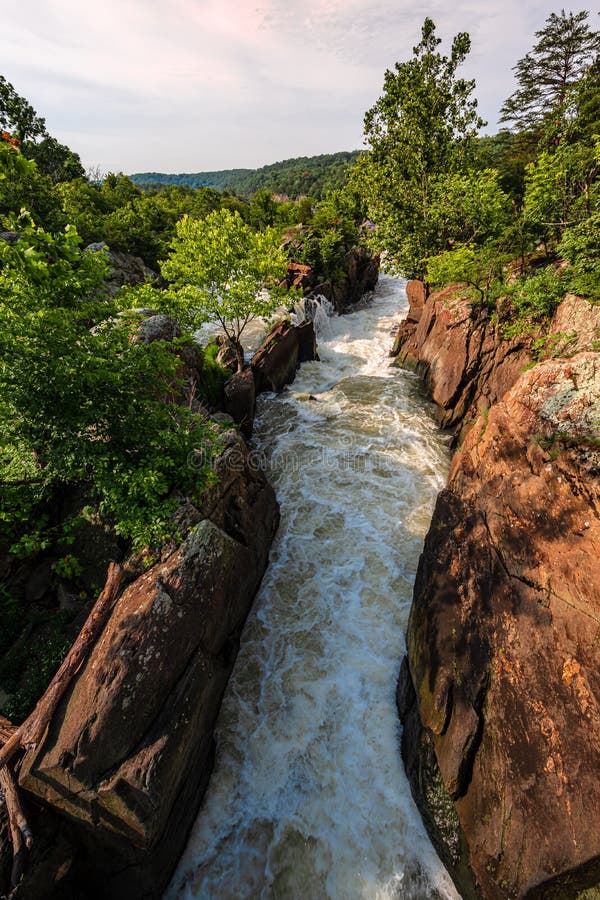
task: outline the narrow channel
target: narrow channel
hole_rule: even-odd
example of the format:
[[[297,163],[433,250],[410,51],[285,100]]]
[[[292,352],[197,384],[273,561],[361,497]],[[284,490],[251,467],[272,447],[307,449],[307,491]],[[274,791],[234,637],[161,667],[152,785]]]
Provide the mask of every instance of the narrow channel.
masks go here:
[[[439,432],[416,377],[388,366],[392,329],[407,306],[403,282],[383,275],[373,296],[344,317],[317,315],[320,362],[304,363],[289,391],[261,398],[253,446],[259,463],[265,466],[281,505],[281,525],[271,552],[271,562],[243,634],[241,648],[220,714],[215,769],[190,841],[166,896],[170,898],[318,900],[457,898],[450,880],[436,856],[412,800],[400,757],[400,729],[395,704],[395,689],[417,564],[436,496],[446,479],[449,456],[446,438]]]

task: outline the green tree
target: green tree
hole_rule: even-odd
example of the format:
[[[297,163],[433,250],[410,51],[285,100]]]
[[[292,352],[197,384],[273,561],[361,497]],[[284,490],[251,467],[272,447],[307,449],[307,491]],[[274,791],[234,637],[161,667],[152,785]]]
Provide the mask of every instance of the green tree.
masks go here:
[[[45,119],[38,115],[30,103],[16,92],[12,84],[0,75],[0,129],[12,135],[20,142],[23,155],[27,158],[35,161],[40,174],[49,176],[53,182],[63,181],[83,176],[84,172],[79,156],[47,133]]]
[[[206,455],[206,467],[193,469],[187,464],[191,453],[213,446],[211,429],[201,417],[179,407],[172,397],[180,361],[169,344],[132,342],[133,327],[118,317],[115,304],[95,296],[106,267],[105,255],[82,252],[74,228],[56,236],[31,226],[22,228],[19,241],[12,246],[0,242],[0,488],[2,493],[0,536],[11,545],[13,552],[23,556],[52,545],[59,523],[48,514],[56,495],[81,485],[105,519],[112,522],[118,534],[131,539],[137,547],[159,543],[170,534],[174,488],[195,495],[206,483],[210,453]]]
[[[250,201],[249,220],[254,226],[260,229],[273,226],[277,220],[278,204],[274,199],[271,191],[266,189],[260,189],[254,193]]]
[[[554,237],[559,239],[565,229],[584,220],[591,214],[598,201],[598,190],[597,179],[600,160],[600,142],[593,146],[581,142],[572,144],[562,143],[552,152],[544,149],[526,171],[526,187],[523,212],[525,220],[537,227],[542,238],[547,239]]]
[[[84,245],[104,240],[103,222],[109,211],[108,203],[99,186],[91,183],[84,178],[79,178],[57,184],[55,192],[61,203],[66,221],[74,225]]]
[[[481,247],[465,244],[458,244],[451,250],[431,257],[426,260],[427,279],[433,284],[441,286],[453,283],[464,283],[475,289],[480,302],[489,305],[492,292],[502,284],[503,272],[503,264],[508,261],[508,256],[501,251],[497,243],[491,242]]]
[[[399,64],[385,74],[383,94],[365,117],[365,138],[371,150],[360,158],[351,172],[351,181],[365,197],[370,216],[377,224],[374,241],[377,248],[388,251],[390,261],[405,275],[422,275],[424,271],[423,259],[442,247],[430,220],[432,179],[446,173],[460,171],[468,159],[477,130],[484,124],[477,113],[477,101],[473,98],[474,82],[457,77],[457,70],[470,51],[470,37],[462,32],[453,39],[450,56],[442,55],[437,49],[441,41],[436,35],[434,22],[427,17],[422,28],[422,39],[413,51],[413,59]]]
[[[332,284],[345,275],[347,253],[359,242],[358,214],[356,206],[356,198],[351,192],[347,191],[332,191],[326,199],[317,203],[308,222],[301,230],[298,236],[302,243],[300,261],[311,266],[320,278]]]
[[[243,349],[240,340],[247,324],[255,318],[272,314],[280,302],[276,286],[284,279],[287,263],[285,255],[279,247],[276,233],[270,227],[259,233],[244,223],[238,213],[224,209],[212,212],[205,220],[195,220],[187,216],[177,223],[170,256],[161,266],[162,275],[173,283],[175,307],[180,315],[192,325],[208,319],[218,321],[227,337],[236,349],[239,372],[244,368]]]
[[[574,94],[575,114],[575,119],[572,130],[574,139],[591,141],[595,134],[597,137],[600,127],[600,56],[597,56],[584,78],[580,82]]]
[[[600,209],[579,224],[565,230],[559,249],[559,253],[572,264],[565,275],[572,290],[595,301],[600,303]]]
[[[17,93],[12,85],[4,76],[0,75],[0,128],[10,133],[20,141],[30,140],[47,135],[45,120],[38,116],[31,104]]]
[[[34,162],[26,159],[21,153],[11,146],[9,141],[0,139],[0,179],[2,183],[0,191],[0,229],[18,229],[18,219],[23,208],[30,212],[37,224],[53,230],[63,228],[66,222],[61,206],[60,198],[56,193],[50,179],[40,174]]]
[[[81,251],[79,238],[73,226],[54,234],[36,226],[24,212],[19,223],[19,238],[13,245],[0,240],[0,543],[8,544],[16,554],[24,555],[51,546],[61,525],[56,499],[77,487],[85,490],[90,499],[123,537],[132,539],[138,547],[163,540],[173,528],[174,489],[196,495],[210,478],[210,453],[213,447],[213,430],[201,416],[179,406],[176,400],[180,362],[172,345],[159,341],[149,344],[133,340],[135,325],[118,316],[119,306],[99,293],[107,265],[105,254]],[[17,175],[23,179],[35,171],[35,165],[15,149],[0,141],[0,183],[3,187]],[[195,450],[206,450],[204,467],[190,468],[188,458]]]
[[[66,146],[49,135],[45,135],[39,142],[25,141],[20,148],[26,157],[35,161],[41,173],[50,177],[53,182],[63,182],[82,177],[86,174],[79,156]]]
[[[530,52],[515,65],[514,70],[518,88],[505,102],[501,111],[501,121],[512,123],[512,127],[520,131],[539,132],[542,127],[552,121],[555,126],[562,127],[562,115],[566,108],[570,93],[585,76],[600,48],[600,34],[589,27],[587,11],[566,14],[563,8],[560,14],[553,13],[547,18],[545,27],[535,33],[537,41]]]

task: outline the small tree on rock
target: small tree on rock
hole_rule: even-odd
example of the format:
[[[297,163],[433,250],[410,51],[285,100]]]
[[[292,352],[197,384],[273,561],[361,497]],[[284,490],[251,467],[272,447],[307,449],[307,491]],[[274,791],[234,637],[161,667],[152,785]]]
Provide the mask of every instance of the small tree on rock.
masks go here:
[[[278,285],[285,277],[287,262],[285,255],[279,247],[276,233],[270,227],[259,233],[244,223],[238,213],[223,209],[211,213],[206,219],[196,220],[185,216],[177,225],[170,258],[161,265],[162,275],[173,283],[178,317],[194,325],[207,320],[218,321],[236,351],[238,371],[242,371],[244,364],[243,350],[240,339],[247,325],[256,318],[271,315],[280,303]]]

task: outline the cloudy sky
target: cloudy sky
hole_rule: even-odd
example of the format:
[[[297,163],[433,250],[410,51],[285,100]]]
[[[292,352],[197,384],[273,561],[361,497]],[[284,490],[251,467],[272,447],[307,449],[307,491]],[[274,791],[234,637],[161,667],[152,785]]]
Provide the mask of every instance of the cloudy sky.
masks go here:
[[[46,118],[48,131],[80,153],[85,166],[98,165],[104,171],[142,171],[189,172],[236,167],[253,167],[286,158],[362,147],[362,116],[380,94],[385,69],[410,56],[426,14],[433,18],[446,45],[457,31],[469,31],[473,47],[464,73],[477,79],[480,108],[493,129],[500,105],[513,88],[511,66],[532,46],[533,34],[561,4],[532,0],[291,0],[106,0],[102,3],[87,3],[82,0],[0,0],[1,72]]]

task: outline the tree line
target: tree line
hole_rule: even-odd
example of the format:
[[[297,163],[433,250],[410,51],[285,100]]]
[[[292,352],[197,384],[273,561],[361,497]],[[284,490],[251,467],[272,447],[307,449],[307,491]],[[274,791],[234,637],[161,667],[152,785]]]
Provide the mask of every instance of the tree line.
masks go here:
[[[324,198],[328,192],[344,187],[346,172],[360,155],[360,151],[341,152],[294,158],[278,162],[256,169],[236,169],[190,174],[138,173],[131,175],[131,180],[136,184],[153,188],[160,184],[185,186],[193,188],[206,187],[232,192],[240,196],[249,197],[259,190],[265,190],[294,199],[303,196],[310,196],[316,199]]]

